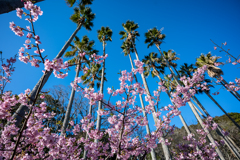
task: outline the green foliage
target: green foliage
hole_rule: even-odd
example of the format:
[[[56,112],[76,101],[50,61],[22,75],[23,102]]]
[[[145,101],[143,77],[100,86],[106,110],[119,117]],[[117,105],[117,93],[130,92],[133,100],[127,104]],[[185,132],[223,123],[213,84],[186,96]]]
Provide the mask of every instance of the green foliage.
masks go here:
[[[75,4],[76,0],[65,0],[67,4],[71,7]]]
[[[176,52],[171,51],[173,50],[169,50],[166,52],[167,51],[163,51],[164,58],[162,56],[161,59],[161,63],[165,68],[167,65],[166,60],[167,62],[168,60],[169,65],[175,68],[177,67],[177,64],[172,61],[175,61],[181,59],[177,57],[176,56]],[[164,60],[165,57],[166,61]]]
[[[195,65],[198,67],[201,67],[205,65],[210,65],[214,66],[214,63],[216,63],[218,59],[222,58],[217,56],[212,56],[211,52],[209,52],[209,53],[205,55],[203,54],[200,55],[200,57],[198,57]]]
[[[96,64],[92,65],[92,64],[88,67],[90,67],[88,71],[83,75],[81,77],[82,81],[83,79],[83,84],[88,84],[89,87],[93,88],[95,85],[95,81],[99,82],[100,80],[101,82],[101,74],[102,70],[101,68],[100,70],[101,66],[100,64]],[[104,81],[108,81],[107,80],[105,76],[105,72],[104,74]],[[96,86],[97,84],[97,89],[100,86],[97,82]]]
[[[196,63],[194,64],[198,67],[201,67],[205,65],[207,66],[208,75],[211,77],[217,78],[221,76],[222,74],[223,76],[223,71],[219,68],[215,66],[216,61],[222,57],[212,56],[210,51],[209,53],[205,55],[203,54],[200,55],[200,57],[198,57]]]
[[[229,121],[229,118],[225,115],[221,116],[220,117],[218,116],[215,117],[214,120],[216,123],[224,123],[222,122],[230,123],[230,124],[229,128],[230,126],[234,125],[230,119]],[[228,113],[231,118],[234,119],[240,126],[240,113]],[[223,128],[227,129],[228,127],[227,125]]]
[[[92,4],[93,0],[79,0],[79,5],[83,6]],[[76,0],[65,0],[68,6],[69,5],[71,8],[76,2]]]
[[[138,24],[135,24],[134,21],[130,21],[128,20],[125,24],[123,23],[122,25],[126,32],[127,30],[128,33],[134,31],[139,28]]]
[[[187,63],[183,63],[185,64],[180,66],[180,70],[177,72],[179,72],[181,77],[186,76],[186,77],[190,77],[191,78],[194,71],[196,71],[196,69],[193,64],[188,65]]]
[[[164,69],[163,67],[159,65],[161,61],[160,58],[159,58],[157,53],[153,52],[149,53],[149,55],[145,56],[145,58],[141,61],[145,64],[144,69],[144,75],[147,76],[151,73],[152,77],[154,77],[160,74],[160,73],[164,73]]]
[[[130,42],[124,41],[121,47],[122,51],[123,49],[124,55],[124,56],[128,56],[126,55],[130,54],[131,51],[133,54],[134,51],[133,46]]]
[[[100,42],[107,41],[112,41],[112,37],[111,39],[112,35],[112,33],[113,33],[111,29],[108,27],[101,27],[101,30],[97,30],[98,36],[98,38]]]
[[[138,24],[135,24],[134,21],[130,21],[128,20],[125,24],[123,23],[122,25],[125,30],[126,31],[120,31],[119,33],[122,37],[121,36],[120,40],[126,39],[126,42],[130,42],[134,43],[136,38],[140,36],[141,35],[137,32],[139,31],[134,31],[139,27]]]
[[[164,39],[165,38],[165,34],[161,34],[161,30],[159,30],[155,27],[152,29],[148,30],[147,34],[146,32],[145,34],[146,40],[145,38],[145,43],[149,45],[146,47],[150,48],[149,47],[154,45],[155,44],[160,45]]]
[[[92,11],[90,7],[87,7],[80,5],[79,6],[74,8],[74,13],[70,18],[72,21],[78,25],[81,23],[83,24],[81,25],[87,29],[85,30],[89,30],[91,31],[92,26],[93,28],[93,22],[92,22],[95,17],[95,15]]]
[[[69,51],[65,53],[64,57],[71,58],[71,57],[73,58],[68,61],[70,65],[71,65],[75,64],[77,60],[79,60],[80,56],[79,58],[79,52],[83,53],[84,51],[87,55],[91,55],[95,53],[97,54],[100,51],[93,49],[93,47],[95,44],[96,43],[92,40],[90,41],[88,37],[85,34],[85,37],[84,35],[80,41],[80,38],[76,36],[75,37],[73,41],[73,46],[71,43],[71,47],[72,51]],[[89,60],[84,57],[82,59],[87,63],[89,63]]]

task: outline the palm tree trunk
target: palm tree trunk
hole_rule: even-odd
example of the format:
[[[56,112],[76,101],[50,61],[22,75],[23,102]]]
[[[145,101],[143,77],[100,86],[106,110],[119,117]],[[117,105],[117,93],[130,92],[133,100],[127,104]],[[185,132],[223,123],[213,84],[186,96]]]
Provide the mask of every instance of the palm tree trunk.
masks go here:
[[[207,91],[204,91],[207,96],[221,109],[225,114],[236,126],[237,127],[240,129],[240,127],[236,122],[236,121],[231,118],[231,117],[219,104]]]
[[[240,149],[228,135],[227,138],[231,141],[234,146],[235,148],[236,146],[236,148],[240,153]],[[240,158],[240,157],[239,156],[239,158]]]
[[[238,151],[239,148],[235,146],[237,145],[232,141],[231,142],[230,137],[224,135],[222,131],[224,130],[220,127],[222,126],[219,126],[218,124],[217,129],[216,131],[219,136],[222,137],[222,138],[227,146],[228,146],[229,149],[234,155],[237,159],[240,159],[240,153]],[[209,114],[198,100],[194,95],[193,99],[195,102],[203,111],[207,116],[211,116]],[[198,111],[204,119],[206,119],[206,115],[205,117],[204,114],[198,110]],[[196,110],[196,108],[198,107],[194,106]],[[213,123],[215,123],[214,121],[213,119]]]
[[[173,67],[179,78],[180,76],[177,70],[176,71],[176,67]]]
[[[66,130],[67,127],[69,122],[71,110],[72,110],[72,105],[74,98],[75,94],[75,90],[73,87],[72,89],[69,101],[67,108],[67,109],[63,123],[63,125],[61,131],[61,135],[63,136],[65,134]],[[75,79],[76,78],[79,76],[80,67],[80,64],[78,64],[77,67]]]
[[[101,76],[100,92],[101,93],[103,93],[104,77],[105,69],[105,59],[103,59],[102,71]],[[98,113],[97,116],[97,120],[96,129],[100,131],[101,123],[101,117]],[[98,106],[98,110],[99,112],[102,108],[102,101],[99,101]],[[105,56],[105,41],[103,41],[103,56]],[[96,144],[98,141],[96,138],[95,140]]]
[[[29,111],[29,108],[27,106],[23,105],[21,105],[13,115],[13,119],[16,119],[15,125],[18,126],[20,125],[24,117],[25,113]],[[40,86],[40,85],[43,78],[45,79],[43,81],[42,88],[41,86],[40,91],[44,86],[51,74],[52,74],[53,70],[51,69],[52,70],[48,71],[44,78],[44,77],[44,75],[41,77],[33,89],[30,94],[30,99],[31,99],[35,99],[34,98],[36,95],[37,91]],[[84,19],[83,22],[79,24],[77,28],[70,37],[58,54],[55,58],[56,59],[57,59],[63,56],[63,55],[69,46],[73,39],[76,35],[77,33],[81,28],[84,22]],[[32,102],[31,100],[30,101],[29,103],[33,103]],[[10,122],[6,124],[9,125],[10,123]]]
[[[163,149],[164,155],[166,160],[170,160],[172,159],[170,154],[168,146],[165,144],[165,140],[163,136],[162,138],[161,136],[162,142],[161,144]],[[141,75],[143,82],[145,88],[148,95],[151,96],[146,80],[143,74],[143,72]],[[157,118],[155,113],[156,111],[155,107],[153,107],[153,118],[156,125],[157,123]],[[139,60],[138,54],[136,48],[135,49],[135,44],[133,43],[133,39],[132,42],[134,50],[137,60]]]
[[[143,116],[148,120],[145,110],[144,101],[143,103],[142,95],[139,94],[139,96],[142,108]],[[151,148],[151,154],[152,160],[156,160],[156,155],[154,149]],[[151,135],[150,129],[148,123],[146,126],[146,130],[147,134]],[[134,67],[132,59],[130,53],[128,54],[129,56],[130,61],[132,68],[133,70],[134,68]],[[138,84],[138,81],[136,76],[134,73],[135,80]]]
[[[215,142],[212,136],[208,130],[208,129],[205,128],[203,122],[201,118],[197,112],[194,106],[195,106],[191,101],[187,103],[189,104],[189,105],[194,114],[201,126],[207,134],[207,136],[211,143],[215,145],[215,149],[218,155],[221,160],[225,160],[225,159],[222,154],[218,147],[217,147]]]
[[[197,112],[193,106],[195,105],[190,101],[191,102],[188,102],[189,105],[195,116],[204,130],[207,134],[207,136],[212,144],[215,144],[215,142],[208,130],[204,128],[202,119],[200,117]],[[157,43],[156,46],[158,49],[161,55],[164,59],[166,62],[167,66],[170,70],[173,76],[177,83],[177,84],[181,86],[181,85],[175,74],[170,66],[168,61],[165,58],[163,54],[160,49],[159,45]],[[218,154],[218,155],[221,160],[225,160],[221,152],[218,148],[217,146],[216,149],[215,149]]]

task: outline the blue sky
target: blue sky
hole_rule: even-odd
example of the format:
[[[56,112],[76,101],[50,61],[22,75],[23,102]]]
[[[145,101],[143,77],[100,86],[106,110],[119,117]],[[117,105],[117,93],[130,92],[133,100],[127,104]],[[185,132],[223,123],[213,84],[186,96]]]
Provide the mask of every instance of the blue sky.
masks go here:
[[[214,45],[209,39],[213,40],[218,44],[228,42],[224,49],[230,49],[230,52],[237,57],[239,49],[240,25],[240,2],[236,0],[227,1],[221,0],[213,0],[209,1],[205,0],[186,0],[182,1],[174,0],[169,1],[157,0],[151,0],[147,1],[143,0],[105,0],[99,1],[95,0],[91,7],[96,16],[94,20],[94,26],[90,32],[82,28],[77,34],[80,38],[85,35],[96,42],[95,49],[98,49],[102,55],[102,45],[97,38],[97,30],[104,26],[109,26],[113,31],[113,42],[107,42],[106,51],[109,55],[106,61],[106,73],[108,81],[105,85],[105,89],[112,86],[119,88],[118,74],[119,70],[130,70],[129,58],[124,56],[120,48],[122,42],[118,33],[123,30],[122,24],[128,20],[132,20],[139,24],[140,39],[135,43],[141,60],[144,56],[153,51],[158,52],[154,46],[148,49],[146,44],[144,44],[144,34],[149,29],[155,27],[159,29],[164,27],[163,32],[166,36],[165,42],[161,45],[162,50],[166,51],[173,48],[179,58],[178,67],[184,63],[195,63],[196,58],[202,53],[206,54],[211,51],[213,55],[217,55],[222,57],[222,61],[226,61],[227,57],[223,52],[213,50]],[[48,59],[53,59],[76,28],[76,25],[69,18],[73,12],[73,8],[68,7],[63,0],[56,1],[52,0],[46,0],[37,4],[43,9],[43,14],[35,24],[35,31],[40,37],[42,43],[39,47],[45,49],[44,55],[48,55]],[[16,36],[9,28],[9,22],[13,21],[18,25],[23,27],[29,25],[27,21],[18,18],[15,11],[0,15],[0,43],[0,49],[3,53],[4,58],[8,58],[18,53],[19,48],[23,46],[25,38]],[[42,75],[43,66],[37,69],[21,62],[17,60],[16,69],[12,77],[12,83],[7,86],[7,90],[11,90],[15,93],[19,94],[28,88],[32,89]],[[220,95],[214,96],[227,112],[240,112],[239,102],[227,91],[221,90]],[[75,75],[73,68],[66,79],[57,79],[52,75],[43,89],[47,89],[60,84],[69,85]],[[226,65],[222,67],[224,74],[225,81],[232,81],[239,76],[239,66]],[[212,116],[218,116],[224,114],[205,96],[200,94],[199,98],[205,107]],[[187,105],[181,108],[182,114],[188,124],[196,123],[195,118]],[[151,92],[155,89],[157,84],[155,79],[147,77]],[[162,95],[161,106],[169,104],[168,96]],[[180,127],[181,124],[178,117],[173,119],[172,123]],[[151,117],[149,122],[153,123]],[[215,91],[220,87],[216,86]],[[131,56],[135,59],[135,55]]]

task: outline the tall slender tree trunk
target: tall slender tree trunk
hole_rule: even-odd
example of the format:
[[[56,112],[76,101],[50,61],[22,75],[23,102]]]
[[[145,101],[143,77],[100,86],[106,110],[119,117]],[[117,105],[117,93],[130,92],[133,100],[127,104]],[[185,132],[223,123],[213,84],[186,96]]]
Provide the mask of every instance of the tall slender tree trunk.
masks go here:
[[[166,145],[164,137],[161,137],[162,141],[161,145],[162,145],[163,150],[164,154],[166,160],[170,160],[172,159],[170,153],[168,146]],[[141,75],[143,82],[145,88],[148,95],[151,96],[146,80],[143,73]],[[157,123],[157,118],[155,112],[156,114],[156,110],[154,106],[153,109],[153,118],[156,125]],[[136,48],[135,49],[135,44],[133,43],[133,39],[132,42],[134,50],[137,60],[139,60],[138,54]]]
[[[100,89],[100,93],[104,94],[103,93],[104,80],[105,66],[105,59],[103,59],[102,69],[101,78]],[[100,131],[101,123],[101,117],[98,113],[97,116],[97,120],[96,129]],[[99,101],[98,104],[98,110],[99,112],[102,108],[102,101]],[[103,56],[105,56],[105,41],[103,41]],[[98,141],[96,138],[95,140],[96,144]]]
[[[220,127],[218,124],[217,129],[216,131],[219,136],[222,137],[222,138],[227,146],[228,146],[229,149],[234,155],[237,159],[240,159],[240,152],[239,154],[238,150],[240,151],[238,147],[235,146],[237,146],[232,140],[231,142],[231,138],[227,136],[226,137],[223,133],[223,128],[222,130],[221,125]],[[194,95],[193,99],[195,102],[207,116],[211,116],[210,115],[198,100]],[[204,119],[205,118],[206,118],[202,112],[198,110],[198,111]],[[213,119],[213,123],[215,123],[214,121]],[[193,107],[197,108],[196,106]]]
[[[239,152],[240,154],[240,149],[228,135],[227,138],[231,141],[234,146],[235,148],[236,146],[236,148]],[[240,156],[239,157],[240,159]]]
[[[198,114],[194,107],[194,105],[191,101],[189,102],[188,103],[195,116],[204,130],[207,134],[207,136],[212,144],[215,144],[216,147],[216,145],[214,140],[208,130],[203,126],[203,122],[202,120]],[[170,66],[169,63],[165,58],[163,54],[160,49],[159,44],[156,44],[157,49],[158,47],[159,52],[163,58],[166,62],[167,66],[170,70],[172,74],[174,79],[176,80],[177,84],[181,86],[180,82],[179,81],[174,72]],[[221,160],[225,160],[221,152],[218,148],[217,146],[216,149],[215,149],[218,154],[218,155]]]
[[[72,89],[69,101],[67,108],[67,109],[63,123],[62,130],[61,128],[61,133],[62,137],[66,132],[66,129],[68,125],[70,117],[71,109],[72,111],[72,106],[75,94],[75,90],[73,87]],[[79,75],[80,68],[80,64],[78,64],[77,67],[75,78],[77,78]],[[80,63],[80,59],[79,61],[78,63]]]
[[[179,78],[180,76],[177,70],[176,71],[176,67],[173,67]]]
[[[21,105],[13,115],[13,119],[16,119],[15,125],[19,127],[24,117],[25,113],[29,111],[29,108],[27,106],[23,105]],[[75,36],[76,36],[77,32],[81,29],[83,22],[84,24],[84,18],[82,22],[82,23],[79,24],[77,28],[70,37],[58,54],[55,58],[56,59],[57,59],[63,56],[63,55],[69,46]],[[44,77],[44,75],[41,77],[33,89],[30,94],[30,100],[31,99],[33,99],[36,95],[37,91],[40,86],[42,79],[44,79],[43,81],[42,88],[41,86],[40,91],[44,86],[51,74],[52,74],[53,70],[51,69],[52,70],[48,71],[45,77],[45,78]],[[29,103],[33,103],[32,102],[31,100],[30,101]],[[9,125],[10,123],[10,122],[6,124]]]
[[[236,126],[236,128],[237,126],[239,130],[240,128],[239,124],[235,123],[237,122],[231,118],[231,117],[220,105],[207,91],[204,91],[207,96],[221,109],[225,114]]]
[[[218,155],[221,160],[225,160],[225,159],[222,154],[218,147],[216,145],[215,141],[212,136],[208,130],[208,129],[205,128],[203,122],[201,118],[197,112],[195,108],[193,103],[191,101],[189,102],[188,103],[195,116],[203,129],[207,134],[207,136],[211,143],[215,145],[215,149]]]
[[[142,108],[143,116],[148,120],[145,110],[144,101],[143,103],[142,95],[139,94],[139,96]],[[152,160],[156,160],[156,155],[154,149],[151,148],[151,154]],[[150,128],[149,129],[149,124],[146,125],[146,130],[147,134],[151,135]],[[132,59],[130,54],[129,52],[129,57],[132,69],[134,69],[134,67]],[[138,81],[136,75],[134,75],[135,80],[138,84]]]

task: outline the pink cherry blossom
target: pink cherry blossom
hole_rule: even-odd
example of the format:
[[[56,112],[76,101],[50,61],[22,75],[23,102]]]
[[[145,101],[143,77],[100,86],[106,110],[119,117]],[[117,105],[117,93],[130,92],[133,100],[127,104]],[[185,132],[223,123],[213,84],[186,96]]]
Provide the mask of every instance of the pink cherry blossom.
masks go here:
[[[16,8],[17,14],[18,17],[21,18],[22,18],[23,12],[24,11],[20,8]]]

